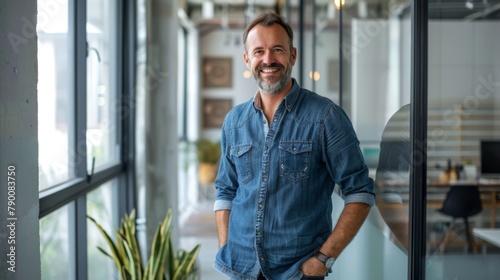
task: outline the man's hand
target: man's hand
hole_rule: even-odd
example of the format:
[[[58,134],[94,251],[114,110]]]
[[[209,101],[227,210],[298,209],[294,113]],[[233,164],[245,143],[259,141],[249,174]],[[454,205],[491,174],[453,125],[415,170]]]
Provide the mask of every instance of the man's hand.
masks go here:
[[[303,263],[300,269],[306,276],[325,276],[328,271],[327,267],[315,257],[313,256]]]

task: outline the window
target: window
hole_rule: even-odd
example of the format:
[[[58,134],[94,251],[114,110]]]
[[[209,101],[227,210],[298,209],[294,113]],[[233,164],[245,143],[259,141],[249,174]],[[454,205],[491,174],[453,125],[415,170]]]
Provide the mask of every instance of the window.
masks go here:
[[[47,1],[39,0],[37,32],[38,38],[38,78],[39,160],[40,226],[42,266],[42,279],[116,279],[116,270],[112,261],[98,251],[97,246],[107,247],[100,233],[87,219],[87,215],[92,216],[111,233],[118,225],[120,217],[134,207],[134,188],[131,182],[129,166],[124,163],[133,161],[133,153],[128,152],[133,143],[131,108],[126,100],[132,100],[131,93],[134,89],[133,68],[135,59],[132,54],[134,31],[134,2],[88,0],[84,1]]]

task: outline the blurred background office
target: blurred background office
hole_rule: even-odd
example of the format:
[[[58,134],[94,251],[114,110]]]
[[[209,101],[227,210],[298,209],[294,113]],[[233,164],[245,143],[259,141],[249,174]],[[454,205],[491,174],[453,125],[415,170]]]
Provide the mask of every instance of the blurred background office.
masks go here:
[[[21,0],[2,4],[0,8],[0,61],[1,184],[8,183],[7,170],[16,169],[16,274],[7,271],[10,248],[6,241],[0,241],[2,256],[0,279],[117,279],[114,262],[98,251],[97,246],[106,247],[106,243],[87,215],[94,217],[111,233],[125,214],[136,208],[138,214],[136,223],[143,256],[147,255],[156,227],[170,208],[173,214],[173,239],[175,247],[189,249],[198,244],[202,245],[197,262],[199,280],[221,279],[211,267],[217,248],[212,206],[214,195],[212,175],[217,172],[217,148],[223,116],[234,106],[253,97],[257,88],[243,61],[242,33],[247,23],[262,10],[273,10],[286,17],[294,29],[298,58],[292,74],[301,85],[331,99],[344,108],[352,121],[372,177],[376,180],[379,200],[358,235],[335,264],[332,279],[406,279],[415,268],[411,258],[414,246],[424,248],[425,267],[416,267],[426,279],[495,279],[500,272],[500,116],[500,0],[428,0],[423,18],[416,18],[414,12],[420,1],[398,0],[154,0],[115,1]],[[5,188],[1,190],[1,220],[7,221],[7,203],[13,199]],[[426,128],[425,140],[419,142],[411,130],[418,123]],[[335,220],[343,206],[341,193],[332,196]],[[425,176],[419,186],[412,178],[417,167],[424,167]],[[424,200],[425,206],[422,211],[410,202],[416,193]],[[2,226],[0,240],[6,240],[14,232]],[[424,219],[424,228],[410,227],[410,220]],[[424,99],[425,113],[411,111]],[[417,34],[424,34],[426,44],[417,44]],[[423,63],[414,55],[423,52],[428,56]],[[416,66],[423,66],[424,78],[415,73]]]

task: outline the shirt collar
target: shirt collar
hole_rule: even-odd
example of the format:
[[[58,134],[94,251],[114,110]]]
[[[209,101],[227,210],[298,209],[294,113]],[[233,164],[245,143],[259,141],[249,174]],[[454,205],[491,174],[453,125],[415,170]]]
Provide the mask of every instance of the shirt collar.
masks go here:
[[[300,86],[297,81],[293,78],[292,79],[292,87],[288,94],[284,97],[285,106],[288,111],[291,111],[295,104],[297,100],[300,93]],[[256,93],[254,96],[254,108],[257,110],[261,110],[262,108],[260,91],[258,89]]]

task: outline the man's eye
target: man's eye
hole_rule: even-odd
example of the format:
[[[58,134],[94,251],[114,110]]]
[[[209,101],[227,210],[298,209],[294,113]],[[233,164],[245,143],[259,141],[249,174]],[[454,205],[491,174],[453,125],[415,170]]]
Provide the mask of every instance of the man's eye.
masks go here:
[[[274,52],[280,53],[284,52],[284,50],[280,48],[276,48],[275,47]]]
[[[255,55],[259,55],[263,53],[263,51],[261,50],[257,50],[259,51],[255,51],[254,54]]]

